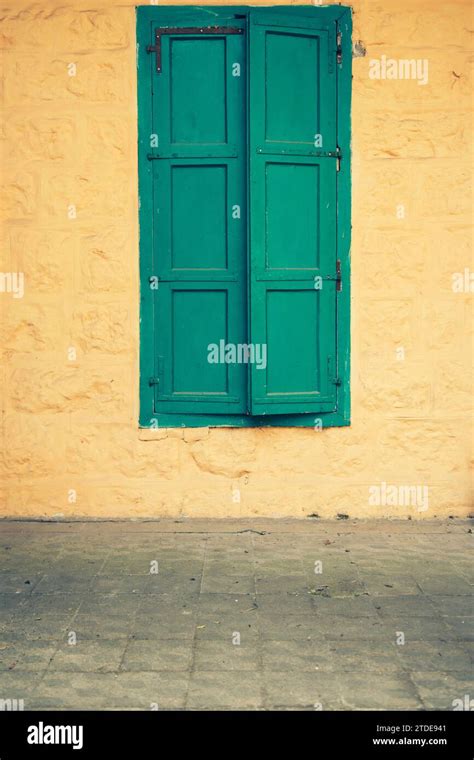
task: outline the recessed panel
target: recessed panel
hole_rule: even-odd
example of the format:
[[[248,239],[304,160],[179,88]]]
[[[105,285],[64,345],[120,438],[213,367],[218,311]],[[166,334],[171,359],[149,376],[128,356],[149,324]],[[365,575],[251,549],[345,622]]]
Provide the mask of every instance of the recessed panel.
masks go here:
[[[266,214],[265,225],[266,253],[266,269],[296,269],[315,268],[319,266],[319,169],[318,165],[282,163],[267,163],[265,169]]]
[[[319,37],[306,35],[272,32],[266,33],[265,56],[265,83],[266,93],[265,136],[266,140],[314,144],[314,135],[319,132],[319,88],[318,84],[319,72]]]
[[[170,131],[172,143],[189,144],[225,143],[227,139],[226,116],[226,42],[224,38],[197,38],[184,36],[170,39],[170,68],[171,74],[170,97]]]
[[[193,165],[191,166],[173,166],[171,176],[171,223],[172,227],[171,244],[171,265],[173,269],[225,269],[227,265],[227,170],[225,166],[213,166]]]
[[[199,394],[228,393],[228,380],[227,365],[222,363],[209,362],[209,344],[218,344],[222,340],[227,341],[228,327],[228,315],[227,292],[214,290],[175,290],[172,295],[172,393],[184,393]]]
[[[306,393],[315,393],[319,391],[319,373],[318,358],[319,354],[318,335],[318,296],[316,291],[276,290],[266,292],[266,320],[268,364],[266,378],[266,394],[282,394],[286,395]]]

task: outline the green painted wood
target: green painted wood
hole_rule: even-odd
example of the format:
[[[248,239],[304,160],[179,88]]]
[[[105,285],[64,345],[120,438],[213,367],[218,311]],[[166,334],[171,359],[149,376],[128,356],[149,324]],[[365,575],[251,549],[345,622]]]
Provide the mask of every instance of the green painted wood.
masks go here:
[[[336,272],[336,158],[317,154],[336,151],[336,26],[334,22],[325,27],[319,19],[297,23],[290,13],[275,16],[264,8],[250,12],[250,106],[250,264],[251,342],[267,346],[267,365],[265,369],[253,364],[251,372],[251,411],[253,415],[336,411],[336,284],[334,279]]]
[[[242,34],[180,33],[180,24],[176,23],[176,31],[161,36],[162,72],[152,72],[152,133],[155,137],[150,153],[158,159],[152,161],[153,205],[153,272],[159,282],[154,297],[154,350],[159,362],[154,389],[154,409],[156,413],[192,413],[198,408],[200,413],[244,413],[247,409],[247,374],[245,365],[225,363],[226,353],[219,350],[214,357],[209,346],[246,343],[246,147],[245,50],[244,21],[232,22],[232,28],[242,28]]]
[[[147,158],[150,148],[150,135],[152,131],[152,100],[150,96],[153,78],[151,57],[146,51],[146,46],[152,38],[152,21],[148,14],[143,14],[141,7],[137,12],[137,87],[138,109],[138,158],[139,180],[139,237],[140,259],[140,399],[139,424],[143,427],[148,427],[156,424],[154,405],[154,389],[149,383],[149,379],[156,374],[154,350],[154,293],[148,285],[153,273],[153,249],[152,226],[153,218],[152,207],[153,197],[152,164]]]
[[[140,215],[140,425],[144,427],[257,426],[342,426],[350,424],[350,341],[349,318],[350,291],[350,115],[351,69],[351,11],[341,5],[318,8],[307,6],[250,9],[237,6],[203,8],[163,6],[143,7],[137,8],[137,57],[138,79]],[[145,46],[153,42],[155,26],[246,24],[251,11],[255,25],[272,30],[271,49],[274,103],[278,77],[284,77],[281,101],[289,98],[303,125],[316,119],[322,135],[327,132],[324,148],[316,148],[290,118],[273,113],[256,146],[274,164],[269,173],[270,221],[267,250],[255,270],[255,288],[265,286],[272,324],[266,324],[271,344],[299,342],[298,320],[313,320],[325,298],[310,298],[307,276],[325,264],[326,256],[307,243],[316,236],[316,214],[310,219],[307,201],[301,207],[293,201],[297,172],[308,189],[317,194],[327,187],[325,166],[336,160],[323,155],[340,147],[342,155],[341,170],[335,177],[337,212],[335,255],[342,261],[343,289],[336,297],[337,355],[330,355],[331,346],[319,345],[318,354],[327,351],[329,362],[327,378],[338,375],[342,384],[333,387],[336,403],[330,395],[329,408],[320,396],[317,407],[313,406],[315,388],[307,380],[316,375],[322,390],[324,374],[305,343],[297,349],[305,395],[309,393],[307,410],[286,403],[284,413],[264,394],[262,414],[245,415],[245,370],[234,387],[223,379],[222,370],[211,377],[196,371],[194,381],[186,376],[192,363],[197,369],[202,358],[198,353],[206,332],[205,324],[215,323],[216,331],[221,332],[224,293],[241,319],[242,330],[235,330],[235,341],[248,341],[246,318],[249,305],[245,292],[246,274],[246,245],[235,267],[231,255],[227,254],[227,267],[222,239],[222,213],[212,228],[210,212],[199,192],[200,180],[193,181],[185,165],[201,167],[205,189],[218,209],[222,201],[218,198],[224,172],[234,183],[242,155],[246,164],[245,111],[235,102],[236,123],[240,112],[244,124],[233,131],[231,118],[225,133],[222,127],[222,102],[216,93],[223,82],[216,65],[222,58],[222,45],[200,49],[208,68],[213,69],[208,90],[217,117],[214,122],[201,112],[194,120],[186,102],[170,104],[175,118],[166,127],[159,145],[150,151],[149,137],[163,111],[149,95],[161,97],[156,78],[174,76],[168,67],[170,55],[176,63],[175,83],[181,90],[186,80],[186,59],[193,59],[196,48],[175,46],[172,38],[167,41],[161,76],[153,72],[153,56],[146,53]],[[337,87],[328,89],[328,77],[321,72],[320,91],[325,105],[321,111],[292,94],[291,73],[285,74],[278,60],[278,47],[300,63],[315,57],[320,67],[327,51],[328,76],[337,80]],[[196,268],[189,250],[192,226],[178,224],[179,216],[192,213],[182,200],[183,186],[187,187],[201,225],[206,245]],[[290,206],[306,223],[294,239],[278,220],[285,207],[276,186],[278,175],[292,187]],[[280,305],[295,315],[287,325],[284,336],[273,315],[281,313]],[[278,362],[269,368],[269,387],[281,395]],[[196,105],[205,90],[194,68],[191,100]],[[343,63],[335,64],[335,28],[342,32]],[[176,374],[170,374],[162,348],[177,357]],[[160,376],[163,394],[157,406],[156,387],[149,386],[149,378]],[[159,300],[148,284],[159,266]],[[235,229],[228,225],[229,249],[238,255],[239,242],[231,239]],[[298,382],[298,361],[287,375],[290,385]],[[301,254],[300,268],[288,267],[298,247]],[[297,51],[291,40],[300,35],[304,38],[302,49]],[[161,153],[159,161],[147,161],[148,153]],[[312,87],[311,75],[304,76],[304,90]],[[183,342],[188,350],[188,361],[181,359]],[[171,318],[175,319],[176,331],[166,330]],[[332,143],[330,125],[334,117],[336,132]],[[205,159],[212,159],[210,173],[206,175]],[[243,69],[240,81],[245,93],[246,77]],[[294,157],[294,168],[281,156]],[[193,337],[185,337],[191,320]],[[172,205],[170,187],[179,201]],[[200,316],[204,312],[210,317],[201,324]],[[162,238],[157,247],[156,226]],[[245,143],[239,144],[239,128]],[[240,287],[241,263],[244,287]]]
[[[350,361],[351,349],[351,321],[350,314],[351,292],[351,265],[350,256],[351,234],[351,106],[352,84],[352,17],[350,8],[345,8],[340,18],[337,19],[337,28],[341,38],[342,61],[337,67],[338,86],[337,95],[337,140],[342,152],[343,157],[340,163],[340,170],[337,175],[337,255],[341,263],[342,289],[337,298],[337,374],[342,384],[337,388],[337,402],[338,414],[345,424],[350,424],[351,414],[351,400],[350,385],[351,365]]]

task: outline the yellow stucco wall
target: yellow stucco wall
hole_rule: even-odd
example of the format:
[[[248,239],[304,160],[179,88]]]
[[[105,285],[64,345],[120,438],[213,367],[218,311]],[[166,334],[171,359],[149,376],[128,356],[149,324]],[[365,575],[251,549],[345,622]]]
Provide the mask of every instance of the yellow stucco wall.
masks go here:
[[[473,404],[472,381],[472,292],[453,292],[453,274],[474,271],[470,250],[472,236],[470,31],[473,27],[469,0],[357,0],[354,4],[354,39],[363,41],[368,54],[353,61],[352,427],[316,432],[310,429],[164,430],[151,435],[138,431],[138,224],[137,209],[135,11],[129,0],[61,0],[41,2],[10,1],[1,11],[3,127],[0,272],[25,272],[24,298],[0,291],[2,450],[0,461],[0,514],[20,516],[228,516],[291,515],[410,516],[417,518],[471,513],[470,466]],[[429,60],[429,82],[370,80],[369,61],[383,56]],[[429,507],[370,504],[370,486],[387,485],[429,487]],[[69,205],[75,205],[78,218],[68,219]],[[397,205],[405,206],[405,219],[397,218]],[[68,76],[70,63],[77,64],[76,76]]]

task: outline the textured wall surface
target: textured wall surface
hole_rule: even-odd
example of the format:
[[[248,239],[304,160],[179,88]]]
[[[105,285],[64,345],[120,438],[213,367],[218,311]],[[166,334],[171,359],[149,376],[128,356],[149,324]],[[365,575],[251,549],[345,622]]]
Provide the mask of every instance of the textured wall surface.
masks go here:
[[[316,432],[310,429],[218,429],[138,431],[138,211],[137,206],[135,20],[134,6],[126,0],[60,0],[38,3],[12,0],[0,10],[3,187],[1,197],[2,236],[0,273],[24,272],[24,297],[15,298],[4,277],[0,295],[1,409],[0,514],[20,516],[217,516],[290,515],[411,516],[415,518],[470,514],[472,502],[470,478],[473,403],[472,382],[472,294],[468,280],[472,271],[472,151],[470,49],[473,24],[469,0],[357,0],[354,4],[354,41],[362,40],[368,54],[353,61],[352,427]],[[428,60],[429,81],[371,79],[369,61],[383,57]],[[418,488],[417,497],[403,495],[409,486]]]

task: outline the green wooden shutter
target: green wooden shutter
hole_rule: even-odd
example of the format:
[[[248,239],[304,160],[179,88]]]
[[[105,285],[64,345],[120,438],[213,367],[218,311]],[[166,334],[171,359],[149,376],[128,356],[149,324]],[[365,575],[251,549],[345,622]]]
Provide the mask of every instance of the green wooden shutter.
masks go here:
[[[315,19],[295,17],[275,9],[255,9],[249,13],[250,55],[249,59],[250,75],[250,323],[252,343],[267,345],[267,366],[252,364],[250,412],[255,415],[289,414],[307,412],[328,412],[336,409],[336,178],[337,165],[336,120],[336,23],[331,22],[326,25]]]
[[[241,413],[247,410],[246,368],[243,364],[209,363],[208,345],[240,344],[246,340],[246,247],[246,160],[245,45],[244,22],[236,20],[221,30],[213,28],[206,32],[190,25],[151,27],[154,49],[149,61],[152,71],[152,134],[156,136],[149,157],[153,165],[153,256],[152,275],[158,278],[154,302],[155,376],[149,380],[154,386],[154,413]]]

